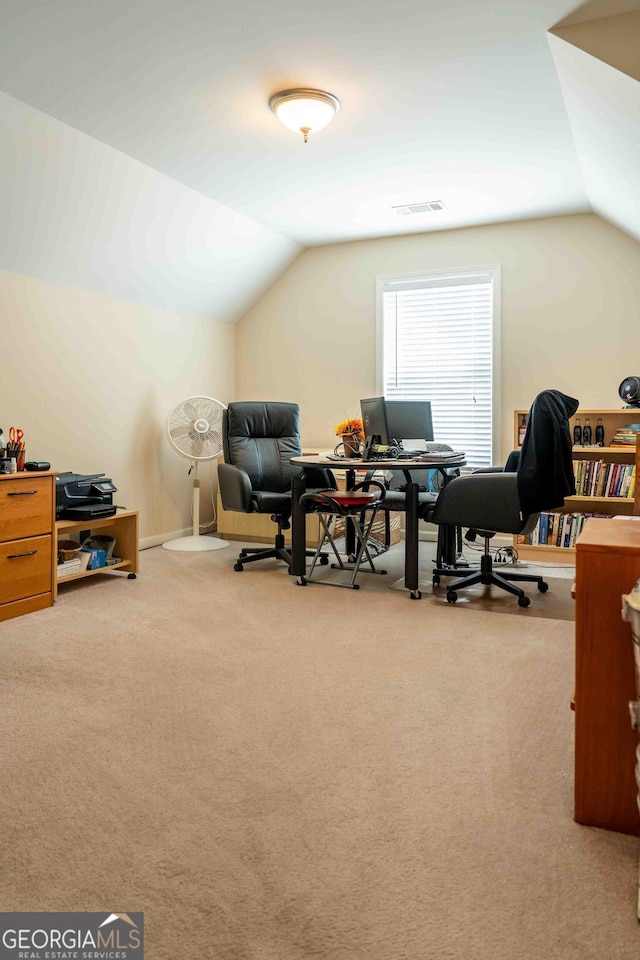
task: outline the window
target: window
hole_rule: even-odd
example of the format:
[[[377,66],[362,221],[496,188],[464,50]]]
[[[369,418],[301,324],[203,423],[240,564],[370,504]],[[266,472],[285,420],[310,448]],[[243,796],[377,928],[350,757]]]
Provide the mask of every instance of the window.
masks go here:
[[[380,389],[386,399],[431,400],[435,439],[466,452],[468,464],[474,467],[487,466],[494,462],[494,437],[500,437],[496,415],[499,410],[497,369],[499,317],[499,267],[490,267],[406,277],[386,277],[378,280]]]

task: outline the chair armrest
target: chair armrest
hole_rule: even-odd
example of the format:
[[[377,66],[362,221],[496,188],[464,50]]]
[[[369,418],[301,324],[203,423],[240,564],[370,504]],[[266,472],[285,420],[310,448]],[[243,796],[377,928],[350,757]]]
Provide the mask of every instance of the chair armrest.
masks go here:
[[[218,463],[218,475],[219,487],[222,503],[225,510],[248,513],[252,512],[252,488],[250,478],[244,470],[233,465],[225,463]]]
[[[518,482],[517,473],[476,473],[454,479],[447,484],[439,495],[433,515],[433,522],[506,533],[520,533],[524,527],[526,518],[521,514],[518,490]]]

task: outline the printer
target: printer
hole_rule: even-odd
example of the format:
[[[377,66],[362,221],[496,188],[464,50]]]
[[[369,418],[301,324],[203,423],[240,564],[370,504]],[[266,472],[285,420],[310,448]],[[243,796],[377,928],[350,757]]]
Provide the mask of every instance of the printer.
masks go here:
[[[57,474],[56,481],[56,519],[93,521],[115,515],[117,507],[113,505],[113,493],[118,491],[110,478],[106,478],[105,474],[82,475],[70,472]]]

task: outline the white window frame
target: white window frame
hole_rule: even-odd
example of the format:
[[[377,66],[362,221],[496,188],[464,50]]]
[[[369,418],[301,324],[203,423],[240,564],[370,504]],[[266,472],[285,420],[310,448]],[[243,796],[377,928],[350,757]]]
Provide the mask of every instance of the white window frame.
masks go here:
[[[394,283],[400,284],[441,279],[454,280],[458,277],[466,279],[476,274],[490,275],[492,280],[492,461],[495,465],[501,462],[501,365],[500,335],[501,325],[500,309],[501,299],[501,278],[500,265],[495,265],[425,271],[419,273],[383,275],[376,278],[376,390],[378,395],[384,395],[384,333],[383,294],[385,284]]]

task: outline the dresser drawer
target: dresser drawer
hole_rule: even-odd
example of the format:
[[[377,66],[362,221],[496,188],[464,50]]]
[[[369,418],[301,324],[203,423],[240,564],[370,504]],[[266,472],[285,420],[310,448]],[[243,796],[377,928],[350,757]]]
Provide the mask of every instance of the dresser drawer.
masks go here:
[[[52,536],[48,535],[0,543],[0,605],[51,591]]]
[[[0,541],[13,540],[19,538],[51,533],[53,512],[52,485],[50,478],[32,478],[28,476],[4,481],[0,484]]]

